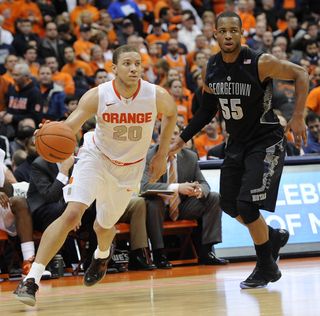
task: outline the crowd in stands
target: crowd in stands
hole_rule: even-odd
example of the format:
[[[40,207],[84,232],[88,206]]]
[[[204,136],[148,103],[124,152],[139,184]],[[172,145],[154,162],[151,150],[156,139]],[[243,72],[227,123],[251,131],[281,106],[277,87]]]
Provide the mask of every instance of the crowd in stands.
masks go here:
[[[215,17],[223,11],[234,11],[241,17],[244,30],[242,44],[260,52],[272,54],[277,58],[302,65],[310,74],[310,90],[305,109],[306,125],[308,129],[308,144],[300,150],[294,147],[291,132],[287,132],[288,144],[287,155],[320,154],[320,0],[314,0],[112,0],[35,0],[1,0],[0,5],[0,147],[5,153],[4,162],[7,168],[6,177],[13,183],[24,181],[29,183],[32,163],[38,155],[34,147],[33,133],[38,124],[46,120],[64,120],[74,111],[82,95],[91,88],[114,78],[111,68],[113,52],[117,47],[127,44],[137,47],[142,55],[142,79],[164,87],[170,94],[178,107],[178,124],[183,130],[202,103],[203,81],[201,71],[210,57],[220,50],[214,36]],[[196,152],[200,160],[224,158],[224,149],[228,136],[222,116],[218,113],[186,147]],[[273,86],[274,108],[284,129],[291,118],[295,103],[295,88],[292,81],[274,80]],[[94,127],[95,121],[92,117],[76,135],[79,147],[86,132]],[[155,124],[151,147],[157,145],[161,120],[160,115]]]

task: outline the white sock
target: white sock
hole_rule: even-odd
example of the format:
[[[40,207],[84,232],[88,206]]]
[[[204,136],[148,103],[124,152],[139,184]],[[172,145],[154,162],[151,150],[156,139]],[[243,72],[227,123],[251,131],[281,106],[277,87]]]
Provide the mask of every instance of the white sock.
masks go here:
[[[21,248],[23,256],[23,260],[25,261],[29,259],[35,255],[34,242],[32,241],[28,241],[30,242],[21,243]]]
[[[35,283],[38,285],[39,285],[42,275],[45,270],[45,266],[43,264],[34,262],[32,265],[31,269],[26,278],[26,279],[33,278],[35,279]]]
[[[104,259],[108,257],[110,253],[110,248],[106,251],[103,252],[102,250],[101,252],[98,246],[94,253],[94,258],[97,259]]]

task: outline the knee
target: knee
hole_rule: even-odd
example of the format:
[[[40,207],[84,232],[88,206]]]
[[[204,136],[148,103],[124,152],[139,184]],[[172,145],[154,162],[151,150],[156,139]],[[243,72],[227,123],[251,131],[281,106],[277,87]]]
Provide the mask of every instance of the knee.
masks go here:
[[[26,198],[21,196],[18,196],[10,198],[11,208],[12,213],[16,215],[16,216],[19,215],[25,214],[23,215],[28,215],[30,214],[28,204]]]
[[[82,215],[84,211],[82,212],[78,209],[73,207],[69,207],[69,205],[63,213],[62,213],[61,217],[66,225],[72,227],[71,229],[72,229],[81,221]]]
[[[239,214],[241,217],[244,223],[245,224],[249,224],[257,220],[260,216],[259,206],[253,203],[248,202],[244,201],[237,201],[237,206]]]
[[[156,196],[154,197],[150,197],[146,198],[147,213],[148,212],[159,212],[157,211],[165,210],[165,203],[161,196]]]

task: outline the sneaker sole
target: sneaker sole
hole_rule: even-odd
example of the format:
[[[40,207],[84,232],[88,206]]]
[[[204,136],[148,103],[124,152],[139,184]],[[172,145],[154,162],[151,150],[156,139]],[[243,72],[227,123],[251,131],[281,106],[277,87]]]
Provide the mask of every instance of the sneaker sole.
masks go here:
[[[18,294],[14,294],[15,298],[23,303],[32,307],[34,307],[36,304],[36,300],[34,298],[23,296],[19,296]]]
[[[243,289],[250,289],[265,288],[269,282],[272,282],[273,283],[279,280],[281,277],[282,275],[280,270],[278,276],[274,279],[270,280],[268,283],[260,285],[254,286],[247,285],[242,282],[240,284],[240,288]]]

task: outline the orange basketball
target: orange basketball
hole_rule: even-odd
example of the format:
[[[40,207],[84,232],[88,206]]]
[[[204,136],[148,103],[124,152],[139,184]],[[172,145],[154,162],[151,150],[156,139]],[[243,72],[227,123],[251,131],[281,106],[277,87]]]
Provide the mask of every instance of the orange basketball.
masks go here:
[[[51,122],[44,125],[37,133],[35,139],[35,144],[37,151],[41,157],[47,161],[52,163],[61,162],[70,157],[74,153],[76,145],[76,138],[74,133],[70,127],[66,124],[59,122]]]

